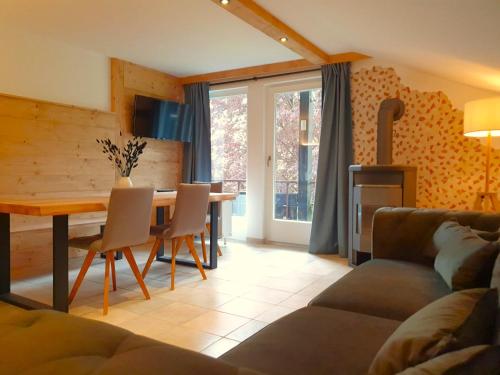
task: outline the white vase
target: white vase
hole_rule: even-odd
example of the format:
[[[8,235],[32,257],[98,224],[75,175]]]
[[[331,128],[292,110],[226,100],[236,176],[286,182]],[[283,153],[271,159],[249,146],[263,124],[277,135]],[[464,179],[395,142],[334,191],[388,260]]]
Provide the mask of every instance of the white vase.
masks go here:
[[[119,178],[116,183],[115,186],[121,188],[126,188],[133,187],[132,180],[131,181],[130,177],[123,177],[123,176]]]

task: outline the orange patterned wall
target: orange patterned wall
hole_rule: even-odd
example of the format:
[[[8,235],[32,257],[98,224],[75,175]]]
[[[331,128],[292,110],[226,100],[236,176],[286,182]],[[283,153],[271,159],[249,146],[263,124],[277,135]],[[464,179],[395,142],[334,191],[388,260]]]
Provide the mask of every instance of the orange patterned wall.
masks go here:
[[[363,69],[352,74],[352,92],[355,162],[359,164],[376,164],[376,129],[377,115],[380,102],[387,98],[399,97],[406,105],[405,115],[394,125],[393,163],[418,166],[417,206],[433,208],[440,207],[455,209],[472,209],[476,192],[484,189],[485,167],[485,147],[478,139],[463,137],[463,111],[454,108],[444,92],[421,92],[401,84],[401,80],[392,68],[374,67],[370,69]],[[492,157],[491,186],[494,191],[500,190],[500,179],[498,175],[500,168],[500,150],[493,150]]]

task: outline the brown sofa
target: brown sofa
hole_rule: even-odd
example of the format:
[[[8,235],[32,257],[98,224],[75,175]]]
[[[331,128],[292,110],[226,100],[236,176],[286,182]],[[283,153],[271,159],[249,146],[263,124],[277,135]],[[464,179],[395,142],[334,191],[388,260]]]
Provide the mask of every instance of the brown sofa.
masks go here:
[[[478,230],[495,231],[500,227],[500,215],[402,208],[396,209],[385,208],[378,211],[374,217],[373,244],[373,259],[355,269],[314,298],[308,306],[278,320],[237,346],[217,360],[205,356],[151,340],[112,326],[59,313],[44,311],[25,312],[6,305],[0,305],[0,348],[0,374],[20,373],[27,374],[52,374],[56,373],[87,374],[249,374],[255,373],[278,374],[365,374],[377,352],[385,341],[404,320],[427,304],[451,292],[445,283],[432,267],[435,252],[432,245],[432,234],[444,220],[455,218],[461,223]],[[500,259],[497,259],[496,272],[500,272]]]

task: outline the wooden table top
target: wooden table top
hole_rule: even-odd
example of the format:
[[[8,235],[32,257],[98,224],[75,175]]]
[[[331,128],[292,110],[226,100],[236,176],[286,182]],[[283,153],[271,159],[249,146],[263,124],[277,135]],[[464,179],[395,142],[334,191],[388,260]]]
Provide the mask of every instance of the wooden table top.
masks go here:
[[[88,197],[38,199],[21,199],[23,200],[10,199],[0,200],[0,213],[17,214],[35,216],[49,216],[106,211],[109,200],[109,193]],[[153,203],[153,207],[163,207],[175,205],[176,197],[177,192],[155,192]],[[236,199],[238,193],[210,193],[209,198],[209,202],[219,202]]]

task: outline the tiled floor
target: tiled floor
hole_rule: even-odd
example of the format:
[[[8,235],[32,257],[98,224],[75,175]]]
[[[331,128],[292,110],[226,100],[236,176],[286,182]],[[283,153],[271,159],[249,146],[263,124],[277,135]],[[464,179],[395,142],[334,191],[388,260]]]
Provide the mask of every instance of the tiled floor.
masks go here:
[[[104,265],[102,260],[96,260],[88,273],[76,298],[71,307],[70,313],[76,315],[107,322],[155,339],[217,357],[275,320],[306,305],[310,299],[350,270],[345,259],[334,256],[316,256],[300,250],[268,245],[251,245],[231,241],[225,247],[217,269],[207,271],[208,280],[202,281],[197,269],[178,266],[176,274],[176,290],[170,291],[170,264],[155,262],[145,280],[152,297],[150,301],[145,300],[125,260],[117,262],[117,277],[118,291],[110,293],[110,310],[107,316],[102,315],[102,296]],[[13,291],[47,303],[51,301],[51,276],[20,281],[14,284]],[[148,256],[145,249],[135,249],[134,254],[141,270]],[[76,277],[78,269],[70,272],[70,286]],[[186,250],[180,256],[187,256]]]

